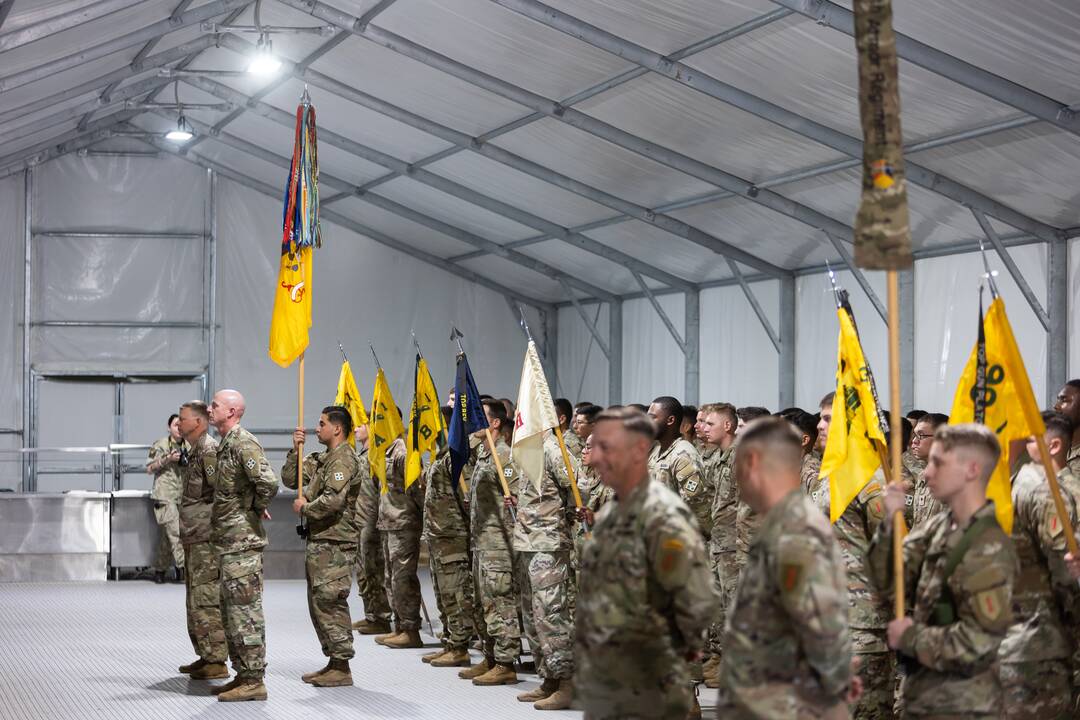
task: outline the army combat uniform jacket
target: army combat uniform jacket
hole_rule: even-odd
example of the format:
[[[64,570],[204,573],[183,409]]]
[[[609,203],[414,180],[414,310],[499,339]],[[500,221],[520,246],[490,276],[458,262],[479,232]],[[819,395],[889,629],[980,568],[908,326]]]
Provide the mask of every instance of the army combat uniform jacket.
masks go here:
[[[952,512],[941,512],[910,532],[903,542],[906,605],[912,609],[913,624],[901,638],[899,652],[911,661],[904,689],[905,707],[909,715],[999,716],[1001,705],[1001,690],[993,668],[1001,643],[1012,621],[1012,589],[1019,571],[1018,559],[1012,542],[996,522],[993,503],[987,502],[964,527],[955,527]],[[873,582],[884,592],[893,587],[892,523],[881,523],[868,551],[868,564]],[[951,574],[946,573],[951,559],[959,557]]]
[[[404,488],[406,452],[404,441],[398,437],[386,450],[386,478],[388,491],[380,495],[377,528],[381,531],[404,530],[415,530],[418,534],[422,527],[422,513],[424,490],[422,482],[415,482],[408,489]]]
[[[573,546],[570,520],[567,510],[574,507],[570,479],[556,438],[551,433],[544,439],[544,462],[539,489],[527,479],[521,481],[517,494],[517,522],[514,528],[513,547],[516,552],[551,552],[572,550]],[[570,457],[575,477],[580,476],[580,467],[575,459]]]
[[[304,459],[304,497],[308,500],[302,510],[303,517],[307,522],[309,530],[308,541],[326,541],[355,546],[359,541],[360,528],[356,516],[357,498],[362,484],[366,478],[355,452],[346,441],[331,450],[311,453]],[[282,470],[282,484],[291,489],[298,489],[296,450],[290,450]]]
[[[212,514],[212,541],[218,554],[223,554],[262,549],[267,543],[261,517],[278,491],[278,482],[258,440],[244,428],[236,424],[221,440],[217,452],[216,471],[207,477],[215,486]]]
[[[708,540],[711,535],[712,525],[712,503],[716,487],[709,483],[710,478],[704,473],[700,454],[693,444],[680,437],[675,440],[667,449],[662,451],[659,442],[653,445],[649,458],[649,469],[654,479],[663,483],[670,489],[678,494],[694,514],[703,536]]]
[[[180,528],[181,540],[185,546],[209,541],[211,534],[211,521],[214,496],[214,489],[207,479],[216,472],[217,441],[205,432],[195,443],[190,452],[187,466],[181,467],[182,493],[180,500]]]
[[[467,559],[469,529],[465,495],[459,482],[455,488],[451,476],[451,457],[448,445],[438,451],[436,458],[424,470],[425,490],[423,512],[423,527],[422,540],[426,541],[444,557],[449,555],[456,559]],[[462,478],[469,478],[472,474],[470,466],[474,465],[477,453],[475,448],[471,448],[468,462],[462,473]]]

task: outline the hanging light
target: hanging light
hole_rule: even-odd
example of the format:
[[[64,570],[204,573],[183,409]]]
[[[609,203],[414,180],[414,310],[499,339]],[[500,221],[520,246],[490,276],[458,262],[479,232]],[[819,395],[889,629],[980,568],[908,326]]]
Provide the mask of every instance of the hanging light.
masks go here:
[[[271,75],[277,72],[281,66],[281,62],[273,55],[271,39],[267,33],[261,33],[258,41],[255,53],[247,68],[248,72],[257,75]]]
[[[190,125],[182,114],[179,114],[176,127],[168,132],[164,138],[170,141],[181,143],[191,140],[194,135]]]

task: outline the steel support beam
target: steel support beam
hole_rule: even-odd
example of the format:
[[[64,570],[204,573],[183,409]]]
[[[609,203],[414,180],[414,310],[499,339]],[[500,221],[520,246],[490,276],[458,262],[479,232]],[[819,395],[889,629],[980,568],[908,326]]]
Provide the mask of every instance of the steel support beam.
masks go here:
[[[675,341],[680,350],[686,355],[688,351],[687,345],[678,331],[641,275],[633,271],[633,276],[665,326]],[[690,293],[688,289],[685,293]]]
[[[728,266],[763,328],[777,351],[780,352],[781,348],[781,339],[774,329],[771,322],[768,318],[755,295],[746,280],[742,272],[734,261],[727,259]]]
[[[906,60],[970,89],[1018,109],[1075,134],[1080,134],[1080,118],[1064,104],[920,42],[900,33],[896,33],[896,53]],[[834,29],[850,36],[854,36],[854,17],[852,12],[827,0],[772,0],[777,4],[814,20],[819,25]]]
[[[608,360],[608,405],[621,404],[622,400],[623,354],[623,300],[616,300],[608,303],[609,312],[608,335],[611,354]]]
[[[0,52],[8,51],[113,13],[127,9],[140,4],[144,0],[101,0],[90,3],[69,12],[60,13],[38,22],[0,35]],[[9,0],[0,7],[0,18],[14,5],[13,0]],[[0,26],[4,25],[0,20]]]
[[[778,401],[781,409],[796,406],[796,327],[797,317],[796,286],[795,277],[779,278],[780,336],[778,371]]]
[[[1063,241],[1049,244],[1048,253],[1048,303],[1050,326],[1048,334],[1048,352],[1046,394],[1046,407],[1052,407],[1057,393],[1069,378],[1069,264],[1068,260],[1069,242]]]
[[[24,172],[24,188],[23,289],[22,366],[23,391],[22,396],[22,447],[34,447],[37,441],[32,432],[33,394],[34,388],[31,357],[32,339],[33,256],[32,229],[33,218],[34,172],[33,168],[27,168]],[[22,490],[28,492],[34,489],[31,459],[27,456],[23,463]]]
[[[914,268],[898,272],[898,286],[900,337],[900,388],[901,410],[904,414],[914,409],[915,401],[914,393],[915,383],[915,293]]]
[[[105,117],[93,122],[83,131],[76,129],[21,150],[16,153],[0,158],[0,179],[21,171],[31,165],[35,165],[96,143],[111,136],[112,128],[118,123],[137,115],[140,111],[132,110],[124,110]]]
[[[888,323],[887,310],[876,294],[861,268],[857,267],[851,254],[845,246],[831,233],[825,232],[826,236],[836,251],[840,256],[843,263],[859,285],[883,321]]]
[[[206,169],[207,187],[205,229],[207,233],[205,243],[207,273],[205,287],[206,303],[204,313],[204,320],[206,324],[207,358],[207,369],[205,378],[204,401],[209,403],[216,386],[216,367],[217,347],[216,343],[217,315],[217,269],[218,209],[217,175],[212,169]]]
[[[986,217],[982,212],[974,208],[969,208],[986,236],[992,244],[1003,263],[1046,331],[1050,332],[1050,319],[1046,311],[1016,264]]]
[[[184,28],[250,4],[251,0],[213,0],[199,8],[184,13],[178,17],[165,19],[87,49],[0,78],[0,92],[7,91],[106,56],[152,39]]]
[[[8,0],[0,5],[0,28],[3,27],[14,4],[14,0]]]
[[[284,74],[305,81],[381,114],[548,183],[700,245],[725,257],[735,259],[757,270],[778,275],[786,274],[784,270],[755,256],[748,252],[671,216],[658,213],[652,209],[629,201],[559,173],[523,157],[377,98],[308,68],[305,61],[297,65],[285,63]],[[233,34],[222,38],[223,45],[238,52],[245,53],[254,52],[255,46]]]
[[[637,154],[701,180],[746,197],[759,204],[815,228],[832,231],[840,237],[851,238],[853,234],[851,227],[808,206],[759,187],[747,180],[709,165],[699,160],[646,140],[572,108],[564,107],[552,100],[458,62],[393,33],[371,25],[361,29],[357,26],[357,18],[318,0],[281,0],[284,4],[336,25],[360,37],[524,106]]]
[[[673,287],[685,288],[691,285],[688,281],[650,266],[624,253],[555,223],[483,194],[427,170],[412,167],[409,163],[330,131],[323,129],[320,133],[320,140],[343,150],[348,153],[390,169],[398,170],[412,179],[482,208],[544,233],[550,234],[568,243],[627,267],[634,269]],[[252,100],[247,96],[220,83],[204,78],[186,78],[185,82],[219,98],[246,105],[251,111],[291,130],[295,128],[295,118],[288,113],[264,102]]]
[[[558,361],[558,346],[559,326],[557,309],[547,310],[538,308],[541,318],[543,343],[542,352],[542,358],[546,374],[555,397],[565,396],[565,389],[562,389],[559,383]]]
[[[695,289],[684,294],[685,305],[684,318],[685,339],[684,354],[685,368],[684,403],[695,405],[699,404],[700,394],[700,291]]]
[[[420,212],[374,193],[360,193],[359,189],[346,181],[323,172],[320,176],[320,181],[327,186],[343,188],[364,202],[489,252],[547,277],[563,281],[597,297],[609,299],[615,296],[609,291],[560,270],[540,260],[513,250],[507,250],[495,242]],[[224,132],[213,133],[211,128],[204,123],[191,120],[192,127],[198,132],[204,132],[218,142],[251,156],[286,169],[291,168],[291,159],[280,156],[260,146]],[[192,151],[189,145],[179,149],[182,154]]]
[[[584,384],[588,369],[592,348],[595,343],[595,337],[590,337],[585,353],[582,364],[580,377],[574,397],[578,402],[582,402]],[[602,304],[597,303],[595,316],[592,321],[593,321],[594,328],[598,322],[602,309]],[[610,357],[607,361],[610,362]]]
[[[582,305],[573,294],[568,284],[565,280],[559,279],[566,293],[580,317],[582,321],[600,348],[605,357],[610,360],[610,351],[607,343],[603,338],[596,326],[595,322],[589,318],[587,313]]]
[[[331,210],[320,211],[320,216],[328,221],[416,259],[443,270],[459,278],[473,282],[502,295],[511,297],[524,304],[539,308],[554,310],[554,306],[549,302],[534,298],[482,276],[467,268],[404,243]],[[191,157],[181,154],[178,150],[159,140],[146,140],[154,147],[206,169],[213,170],[218,176],[226,178],[240,185],[278,200],[281,194],[279,189],[196,153],[190,153]]]
[[[495,3],[526,17],[693,89],[705,95],[731,105],[816,142],[861,160],[863,151],[861,140],[793,112],[644,47],[626,40],[536,0],[490,0]],[[906,177],[914,183],[962,204],[978,208],[1017,228],[1051,241],[1060,237],[1059,230],[1010,208],[971,188],[965,186],[908,160],[905,164]]]

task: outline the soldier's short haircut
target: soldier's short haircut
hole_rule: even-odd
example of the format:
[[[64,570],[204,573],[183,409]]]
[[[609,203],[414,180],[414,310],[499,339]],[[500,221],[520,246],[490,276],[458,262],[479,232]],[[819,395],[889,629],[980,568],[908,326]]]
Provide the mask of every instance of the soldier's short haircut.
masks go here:
[[[591,404],[587,404],[576,409],[576,415],[582,416],[588,423],[595,423],[597,415],[603,411],[601,407]]]
[[[594,406],[595,404],[589,401],[580,401],[574,405],[574,409],[575,413],[579,412],[581,408],[590,406]]]
[[[573,407],[569,400],[565,398],[557,398],[553,401],[557,416],[565,416],[569,422],[573,417]]]
[[[681,421],[683,414],[683,407],[679,400],[670,396],[661,396],[654,399],[652,403],[660,406],[666,415],[672,416]]]
[[[723,402],[709,404],[706,417],[710,414],[717,414],[731,423],[733,427],[737,425],[738,421],[738,416],[735,406],[729,403]]]
[[[831,407],[835,398],[835,390],[826,394],[821,400],[819,404],[819,408],[827,406]]]
[[[453,415],[454,410],[453,406],[443,405],[440,408],[440,413],[442,414],[444,423],[448,429]]]
[[[499,420],[500,426],[499,431],[505,434],[510,429],[510,422],[506,407],[502,401],[493,398],[482,400],[482,405],[488,410],[488,414],[495,420]]]
[[[1071,387],[1075,389],[1080,390],[1080,379],[1071,379],[1066,382],[1065,385]]]
[[[353,431],[353,425],[351,415],[345,407],[338,405],[331,405],[323,408],[322,413],[326,415],[329,423],[339,426],[346,437]]]
[[[740,434],[737,452],[741,454],[756,450],[763,451],[771,460],[779,460],[797,474],[801,468],[803,451],[801,436],[788,420],[774,416],[763,416],[748,423]]]
[[[738,418],[743,420],[744,423],[748,423],[771,414],[767,408],[756,406],[749,406],[745,407],[739,408],[736,411]]]
[[[168,428],[172,426],[173,421],[178,419],[179,415],[175,413],[174,413],[169,416],[169,417],[166,424]]]
[[[928,412],[918,419],[915,423],[925,423],[930,425],[932,429],[936,430],[939,427],[948,423],[948,416],[941,413],[932,413]]]
[[[917,409],[913,409],[906,414],[906,418],[912,421],[912,423],[916,423],[922,420],[925,416],[929,414],[928,412],[923,410]]]
[[[796,408],[786,416],[781,416],[794,426],[801,434],[809,437],[811,447],[815,444],[818,436],[817,425],[819,419],[816,414],[812,414],[800,409]]]
[[[501,398],[500,401],[504,405],[504,409],[508,417],[514,417],[516,408],[514,402],[508,398]]]
[[[646,414],[632,407],[619,407],[615,408],[609,408],[599,413],[596,418],[596,424],[607,421],[619,422],[626,431],[642,435],[651,441],[656,438],[658,431],[656,423]]]
[[[1070,446],[1075,426],[1068,416],[1052,410],[1042,412],[1042,417],[1048,434],[1058,439],[1062,440],[1067,450]]]
[[[1001,455],[1001,449],[1000,444],[994,432],[984,425],[976,423],[963,423],[965,424],[947,425],[941,426],[936,430],[934,438],[935,448],[943,452],[950,452],[958,448],[962,447],[975,449],[983,454],[986,461],[982,468],[983,482],[987,482]]]
[[[648,406],[638,403],[633,403],[626,406],[647,414],[648,410]]]
[[[682,419],[685,423],[686,420],[695,421],[700,408],[693,405],[684,405]]]
[[[913,432],[913,423],[911,423],[905,418],[901,418],[901,440],[903,448],[907,448],[910,444],[911,437]],[[889,410],[881,410],[886,422],[885,433],[886,442],[891,444],[891,415]]]
[[[186,409],[208,423],[209,421],[209,410],[207,404],[198,400],[193,400],[184,403],[180,406],[180,410]]]

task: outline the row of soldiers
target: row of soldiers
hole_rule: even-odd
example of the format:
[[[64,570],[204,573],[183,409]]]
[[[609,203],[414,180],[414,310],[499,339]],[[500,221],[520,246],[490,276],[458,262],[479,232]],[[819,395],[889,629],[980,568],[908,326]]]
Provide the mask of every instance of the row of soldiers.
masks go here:
[[[697,680],[720,689],[720,717],[892,717],[895,709],[907,716],[1066,716],[1072,709],[1070,657],[1076,650],[1075,590],[1080,564],[1065,555],[1063,529],[1037,462],[1024,465],[1013,481],[1015,521],[1011,539],[997,525],[984,488],[1002,450],[986,428],[944,425],[944,415],[923,415],[905,438],[905,483],[885,487],[882,475],[874,478],[830,528],[828,478],[818,479],[818,458],[831,421],[832,396],[825,396],[816,416],[796,408],[754,421],[768,411],[713,403],[688,413],[674,398],[660,397],[644,410],[558,403],[584,507],[574,510],[569,475],[554,437],[547,440],[541,486],[522,481],[509,456],[510,417],[506,401],[483,400],[493,442],[478,432],[459,485],[452,483],[449,452],[441,451],[414,486],[404,488],[404,448],[399,439],[387,452],[387,492],[382,494],[369,473],[362,427],[357,452],[348,446],[352,423],[343,408],[326,407],[315,432],[327,450],[305,458],[306,489],[293,505],[308,525],[307,574],[311,615],[328,665],[303,679],[317,686],[351,685],[352,636],[347,601],[354,558],[366,615],[355,628],[389,648],[419,647],[418,543],[427,541],[444,633],[442,651],[423,657],[435,667],[469,665],[460,675],[478,685],[514,683],[524,633],[544,684],[520,697],[544,709],[568,706],[575,696],[589,717],[681,717],[700,713],[692,688]],[[238,674],[218,699],[265,699],[262,672],[261,572],[251,571],[259,548],[239,540],[246,532],[261,533],[258,516],[277,488],[256,440],[226,419],[244,413],[240,394],[223,390],[201,421],[200,403],[187,403],[179,414],[191,449],[184,482],[209,498],[210,543],[182,530],[188,566],[189,630],[200,661],[180,669],[198,677],[225,677],[223,638]],[[1069,465],[1080,462],[1080,381],[1071,381],[1060,393],[1056,412],[1046,414],[1048,444],[1073,517],[1080,491]],[[908,618],[890,621],[892,523],[882,521],[899,511],[913,528],[904,545]],[[233,482],[222,485],[221,460],[204,428],[212,416],[222,437]],[[242,532],[217,500],[222,488],[230,496],[240,489]],[[297,457],[291,453],[281,472],[286,486],[296,487]],[[467,647],[478,636],[484,659],[471,666]]]

